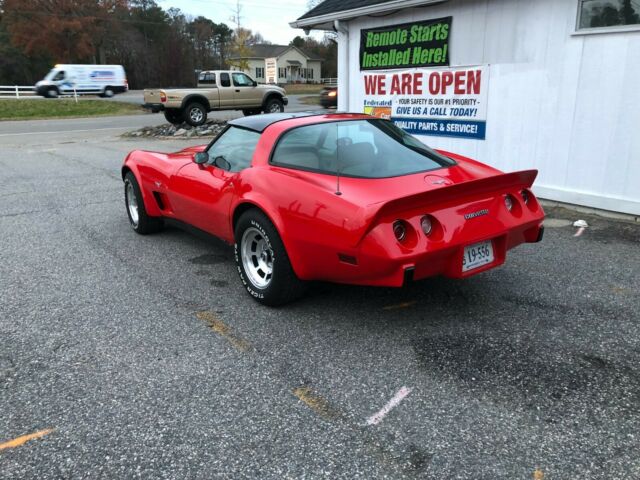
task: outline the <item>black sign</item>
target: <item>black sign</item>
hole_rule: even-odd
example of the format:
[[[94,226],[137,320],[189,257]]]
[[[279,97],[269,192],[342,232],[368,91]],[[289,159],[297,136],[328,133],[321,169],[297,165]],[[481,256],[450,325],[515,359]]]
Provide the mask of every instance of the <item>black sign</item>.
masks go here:
[[[420,21],[380,28],[361,30],[360,51],[360,70],[387,69],[432,66],[449,66],[449,38],[451,29],[452,17]]]

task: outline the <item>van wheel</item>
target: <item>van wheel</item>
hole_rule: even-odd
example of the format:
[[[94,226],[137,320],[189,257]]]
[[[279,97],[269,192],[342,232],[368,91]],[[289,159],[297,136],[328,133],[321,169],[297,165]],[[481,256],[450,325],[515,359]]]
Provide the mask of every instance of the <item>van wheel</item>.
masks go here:
[[[102,96],[106,98],[110,98],[114,96],[115,94],[114,90],[110,87],[106,87],[103,92]]]
[[[181,110],[175,109],[168,109],[164,111],[164,115],[166,120],[170,123],[174,125],[179,125],[184,122],[184,114]]]
[[[273,98],[269,100],[268,100],[265,106],[264,111],[266,113],[277,113],[284,112],[284,106],[283,101],[277,98]]]
[[[196,127],[202,125],[206,122],[207,116],[207,112],[204,106],[196,102],[188,104],[185,110],[185,121],[190,125]]]
[[[50,88],[46,91],[46,95],[44,95],[48,98],[58,98],[59,94],[57,88]]]

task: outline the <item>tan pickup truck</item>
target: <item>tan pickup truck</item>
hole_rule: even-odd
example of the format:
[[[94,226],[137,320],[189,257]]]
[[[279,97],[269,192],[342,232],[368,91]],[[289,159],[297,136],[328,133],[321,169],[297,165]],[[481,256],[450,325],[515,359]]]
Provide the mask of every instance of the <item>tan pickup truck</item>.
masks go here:
[[[163,111],[166,119],[171,123],[178,124],[185,122],[193,126],[203,125],[206,121],[208,112],[216,110],[242,110],[245,115],[251,115],[263,112],[268,113],[283,112],[288,100],[284,89],[275,85],[259,85],[250,77],[243,72],[233,71],[204,71],[199,74],[198,88],[172,89],[144,89],[144,107],[150,109],[155,113]]]

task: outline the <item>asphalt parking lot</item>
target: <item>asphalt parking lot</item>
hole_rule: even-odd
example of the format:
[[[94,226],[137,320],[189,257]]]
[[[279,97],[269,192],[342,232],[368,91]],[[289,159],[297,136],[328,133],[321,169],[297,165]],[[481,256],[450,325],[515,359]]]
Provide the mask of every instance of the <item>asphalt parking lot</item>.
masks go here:
[[[119,169],[126,152],[140,147],[170,151],[198,143],[191,141],[122,140],[117,126],[91,132],[91,123],[56,134],[36,123],[0,126],[0,477],[10,479],[142,478],[513,479],[640,479],[640,226],[552,208],[543,242],[514,249],[503,267],[464,281],[433,278],[399,290],[318,284],[305,299],[279,310],[253,303],[239,284],[230,246],[172,228],[154,236],[138,237],[128,226]],[[591,225],[579,237],[569,221],[584,217]],[[393,397],[399,401],[385,416],[374,417]],[[20,436],[38,433],[31,441]]]

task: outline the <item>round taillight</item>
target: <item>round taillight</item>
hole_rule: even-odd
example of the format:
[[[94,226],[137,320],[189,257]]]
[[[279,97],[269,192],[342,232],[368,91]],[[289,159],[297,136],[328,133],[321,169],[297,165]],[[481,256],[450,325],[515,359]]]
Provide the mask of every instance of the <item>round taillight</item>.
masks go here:
[[[406,237],[407,231],[406,232],[406,227],[402,221],[398,220],[393,223],[393,231],[395,236],[398,241],[402,242]]]
[[[522,190],[521,193],[522,198],[524,203],[527,204],[528,204],[530,197],[530,195],[528,191],[526,190]]]
[[[508,211],[511,211],[513,207],[513,198],[510,196],[512,195],[506,195],[504,199],[505,205]]]
[[[429,217],[425,215],[425,216],[422,217],[421,222],[421,227],[425,235],[429,235],[431,233],[432,229],[432,223]]]

